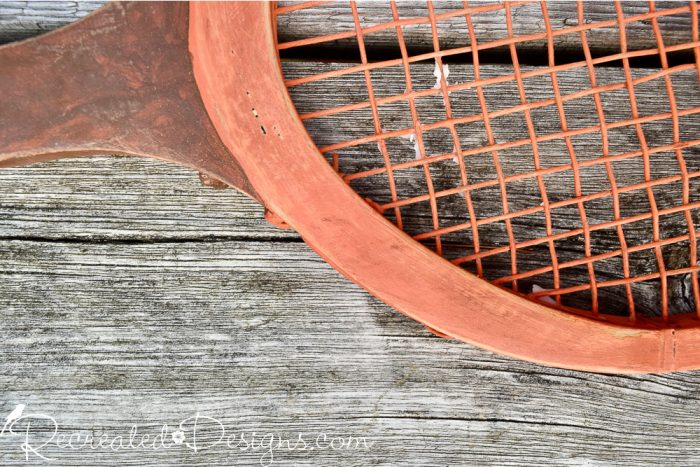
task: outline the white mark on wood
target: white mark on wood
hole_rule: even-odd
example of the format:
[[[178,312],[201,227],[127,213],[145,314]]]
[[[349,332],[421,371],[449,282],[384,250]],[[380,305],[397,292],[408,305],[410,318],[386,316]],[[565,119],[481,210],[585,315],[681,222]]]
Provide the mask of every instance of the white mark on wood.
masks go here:
[[[449,86],[448,79],[450,73],[449,70],[449,66],[445,64],[445,65],[440,66],[436,59],[435,66],[433,74],[436,78],[436,82],[433,88],[438,90],[441,86],[441,81],[444,75],[445,84]]]
[[[409,140],[413,145],[415,153],[415,159],[418,160],[422,158],[423,156],[421,152],[420,147],[416,139],[416,137],[415,133],[413,133],[409,136]]]

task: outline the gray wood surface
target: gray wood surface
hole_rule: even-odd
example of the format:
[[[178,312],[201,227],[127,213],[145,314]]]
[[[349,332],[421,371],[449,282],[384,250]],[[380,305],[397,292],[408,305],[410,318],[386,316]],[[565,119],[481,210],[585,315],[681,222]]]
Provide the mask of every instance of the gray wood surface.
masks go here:
[[[351,9],[346,1],[333,3],[281,16],[278,21],[279,42],[285,42],[337,33],[354,31],[354,21]],[[476,12],[472,17],[477,41],[481,44],[507,38],[504,9]],[[545,31],[542,9],[538,1],[511,7],[515,35],[541,34]],[[470,43],[465,17],[457,15],[441,19],[436,23],[441,49],[463,47]],[[690,17],[686,14],[672,14],[659,17],[659,24],[665,43],[673,45],[691,40]],[[551,0],[547,2],[547,13],[554,31],[578,25],[576,6],[570,1]],[[628,21],[626,29],[630,49],[656,48],[650,20]],[[363,27],[392,22],[393,17],[387,2],[359,2],[358,13]],[[433,51],[431,23],[403,26],[403,34],[409,49],[416,51]],[[612,49],[619,50],[620,32],[617,27],[595,28],[586,34],[592,52],[604,52]],[[383,54],[393,50],[396,56],[400,56],[395,29],[389,28],[367,34],[363,39],[369,49],[380,49]],[[614,2],[586,2],[584,8],[584,19],[586,23],[595,23],[616,18]],[[399,18],[429,18],[429,13],[426,1],[406,1],[397,3]],[[555,36],[554,43],[558,51],[568,53],[580,50],[581,44],[579,33]],[[649,10],[647,2],[631,1],[624,4],[623,12],[626,18],[647,14]],[[449,0],[434,3],[434,13],[438,15],[463,8],[463,2],[458,0]],[[548,46],[545,36],[518,44],[519,50],[536,52]],[[338,48],[356,49],[356,41],[352,39],[342,39],[335,42],[314,46],[321,49],[333,47],[336,54]],[[655,4],[657,10],[670,9],[685,5],[679,2],[660,1]],[[491,50],[491,57],[508,52],[507,46]],[[468,5],[475,6],[493,2],[473,1]]]
[[[494,355],[461,343],[439,339],[355,287],[317,257],[293,232],[277,230],[262,221],[262,208],[232,190],[218,191],[201,186],[194,172],[154,161],[104,156],[0,170],[0,363],[0,423],[18,404],[27,404],[24,412],[54,416],[61,432],[128,437],[132,425],[155,436],[165,422],[171,427],[198,412],[222,421],[228,434],[270,434],[293,441],[300,433],[312,446],[318,436],[367,438],[369,449],[273,450],[274,465],[543,465],[690,465],[699,461],[700,372],[642,376],[597,375],[547,368]],[[220,445],[196,452],[181,446],[163,450],[60,449],[53,445],[40,450],[55,465],[207,465],[226,464],[259,465],[270,460],[265,447],[243,450]],[[24,465],[21,435],[0,435],[0,464]],[[4,16],[11,2],[0,2],[0,29],[13,38],[46,30],[44,26],[18,27]],[[79,10],[70,1],[35,24],[56,25]],[[202,443],[211,443],[218,437],[210,425],[201,429]],[[26,15],[46,10],[44,4],[21,4]],[[37,422],[32,432],[41,445],[42,426]],[[33,464],[49,464],[29,454]]]

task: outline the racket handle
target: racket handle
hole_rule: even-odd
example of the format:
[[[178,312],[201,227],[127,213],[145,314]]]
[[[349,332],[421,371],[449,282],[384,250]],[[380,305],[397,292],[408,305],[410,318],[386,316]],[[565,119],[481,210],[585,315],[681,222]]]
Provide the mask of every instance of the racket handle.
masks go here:
[[[255,199],[259,198],[235,158],[220,141],[204,107],[194,78],[188,46],[189,5],[185,2],[110,3],[79,22],[40,37],[0,47],[0,167],[23,165],[35,162],[77,156],[113,153],[156,158],[188,166],[238,189]]]

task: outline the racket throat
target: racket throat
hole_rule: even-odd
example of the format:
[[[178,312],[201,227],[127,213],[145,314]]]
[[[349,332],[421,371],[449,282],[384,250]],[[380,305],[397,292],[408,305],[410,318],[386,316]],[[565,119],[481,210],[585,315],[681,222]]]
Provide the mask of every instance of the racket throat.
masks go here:
[[[185,2],[111,3],[81,21],[52,33],[33,39],[0,47],[0,88],[3,94],[0,109],[0,168],[70,157],[113,153],[155,158],[187,166],[237,189],[259,201],[259,197],[235,158],[223,145],[209,119],[194,78],[188,46],[189,4]]]

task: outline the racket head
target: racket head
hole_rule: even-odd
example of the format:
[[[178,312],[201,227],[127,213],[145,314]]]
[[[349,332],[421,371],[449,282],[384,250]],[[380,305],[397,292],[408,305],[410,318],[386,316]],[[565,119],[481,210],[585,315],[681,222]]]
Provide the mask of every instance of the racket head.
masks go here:
[[[467,272],[436,254],[400,230],[358,196],[338,175],[323,157],[305,129],[285,87],[276,46],[276,34],[271,3],[223,3],[191,2],[190,7],[190,47],[195,75],[204,103],[222,141],[237,159],[266,206],[295,228],[314,250],[341,273],[402,313],[446,335],[499,353],[548,365],[588,371],[630,373],[675,371],[700,367],[700,330],[696,319],[685,315],[663,324],[641,320],[631,323],[609,317],[594,320],[560,311],[501,289]]]

